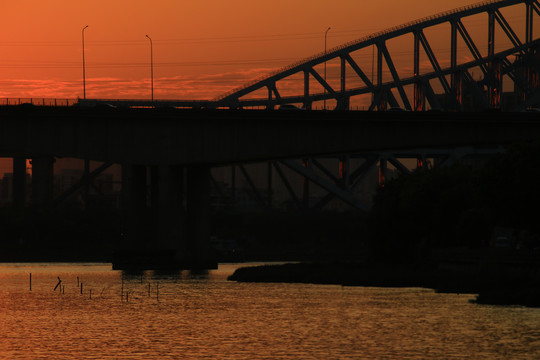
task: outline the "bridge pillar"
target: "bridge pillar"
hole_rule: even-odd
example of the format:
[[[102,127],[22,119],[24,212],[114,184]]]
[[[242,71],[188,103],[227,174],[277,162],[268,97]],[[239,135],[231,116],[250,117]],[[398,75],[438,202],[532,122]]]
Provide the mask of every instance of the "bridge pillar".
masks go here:
[[[211,253],[210,244],[210,192],[211,188],[210,179],[210,167],[202,165],[198,166],[191,166],[186,169],[186,184],[187,238],[185,243],[186,255],[190,257],[185,261],[193,268],[215,268],[217,264]]]
[[[463,111],[463,104],[464,74],[462,70],[457,70],[452,73],[452,82],[453,84],[451,88],[452,92],[452,97],[451,102],[446,106],[454,108],[457,111]]]
[[[272,175],[273,174],[272,167],[272,162],[269,161],[267,164],[267,189],[268,207],[272,209],[273,203],[273,195],[274,195]]]
[[[304,73],[304,109],[307,110],[312,110],[312,102],[309,98],[309,71],[305,70]]]
[[[534,94],[540,87],[540,74],[538,66],[540,62],[540,52],[538,47],[532,47],[527,53],[517,58],[516,61],[520,60],[520,63],[518,67],[519,74],[523,81],[522,85],[515,84],[514,90],[518,95],[519,102],[528,106],[535,105],[529,101]]]
[[[349,187],[350,175],[350,158],[349,154],[339,158],[339,177],[341,182],[341,186],[344,188],[348,188]]]
[[[490,57],[494,55],[495,49],[495,15],[494,11],[490,10],[488,13],[488,56]]]
[[[339,97],[337,103],[336,110],[349,110],[350,106],[350,97],[345,95],[343,95]]]
[[[142,165],[123,165],[122,175],[124,220],[124,242],[121,250],[116,253],[112,263],[115,269],[176,269],[215,268],[217,264],[212,257],[209,241],[210,169],[206,166],[185,168],[177,165],[163,165],[150,167],[149,177],[147,167]]]
[[[414,98],[413,111],[423,111],[425,108],[425,98],[423,88],[423,81],[418,80],[420,71],[420,49],[419,51],[420,44],[419,33],[415,31],[414,36],[414,53],[413,60],[414,84]]]
[[[376,104],[377,110],[378,111],[385,111],[387,107],[388,101],[388,93],[389,89],[380,89],[378,93],[375,98],[377,102]]]
[[[233,204],[236,203],[236,167],[237,166],[233,165],[231,167],[231,197]]]
[[[349,110],[350,104],[350,96],[346,96],[345,94],[346,90],[346,60],[343,56],[340,59],[341,64],[340,69],[341,69],[340,74],[340,91],[341,93],[339,98],[338,99],[336,110]]]
[[[13,199],[13,206],[21,208],[25,206],[26,200],[26,158],[22,157],[14,157],[13,160],[13,183],[12,187]]]
[[[424,154],[422,154],[418,157],[417,158],[417,169],[423,170],[428,169],[428,166],[427,161]]]
[[[39,157],[35,158],[32,158],[32,193],[31,197],[32,205],[37,208],[43,208],[51,205],[53,198],[53,189],[54,185],[53,181],[54,175],[53,171],[54,165],[54,157]]]
[[[540,73],[538,65],[540,61],[540,49],[537,45],[531,52],[528,56],[528,76],[530,87],[529,92],[532,93],[536,91],[540,88]]]
[[[463,70],[456,70],[457,64],[457,36],[458,28],[456,20],[451,21],[451,52],[450,56],[451,58],[450,65],[452,70],[450,87],[452,98],[451,103],[446,105],[447,108],[451,107],[458,111],[463,111]]]
[[[378,111],[382,111],[386,110],[387,104],[387,96],[386,89],[382,89],[383,77],[383,71],[382,66],[383,68],[382,60],[383,56],[382,49],[382,44],[377,43],[377,64],[376,68],[377,74],[377,87],[379,92],[377,96],[379,100],[376,105]]]
[[[268,99],[266,107],[267,110],[272,110],[274,109],[274,105],[272,97],[272,89],[271,87],[267,87],[268,91]]]
[[[457,62],[457,24],[455,20],[451,22],[451,41],[450,66],[452,70],[451,83],[451,88],[453,89],[455,85],[455,77]]]
[[[184,245],[185,237],[186,216],[183,204],[184,202],[184,179],[184,169],[180,166],[158,166],[153,183],[152,190],[158,194],[152,194],[152,199],[156,202],[152,204],[152,214],[154,218],[158,236],[157,240],[159,248],[178,254],[186,250]]]
[[[463,71],[454,71],[452,74],[452,84],[453,82],[452,89],[453,100],[454,104],[450,104],[452,107],[455,103],[455,110],[459,111],[463,111],[463,80],[464,76]]]
[[[526,34],[525,39],[525,43],[529,43],[532,42],[533,36],[533,4],[531,3],[527,3],[526,6],[526,30],[525,28]]]
[[[384,188],[386,180],[387,164],[387,160],[385,159],[380,159],[379,166],[379,186]]]
[[[424,85],[422,81],[416,81],[414,84],[414,111],[424,111],[425,109],[425,100],[424,89]]]
[[[303,179],[303,184],[302,188],[303,192],[302,201],[302,205],[304,210],[309,209],[310,191],[309,181],[308,177],[304,176]],[[306,158],[305,158],[303,159],[302,160],[302,166],[308,169],[311,167],[310,159]]]
[[[123,222],[123,229],[122,233],[123,241],[122,248],[123,252],[129,253],[142,250],[146,244],[146,235],[148,231],[147,204],[147,188],[146,190],[147,171],[146,167],[141,165],[122,164],[122,200]]]
[[[494,109],[499,109],[501,106],[502,89],[502,85],[501,60],[495,60],[490,63],[490,73],[488,91],[489,105]]]

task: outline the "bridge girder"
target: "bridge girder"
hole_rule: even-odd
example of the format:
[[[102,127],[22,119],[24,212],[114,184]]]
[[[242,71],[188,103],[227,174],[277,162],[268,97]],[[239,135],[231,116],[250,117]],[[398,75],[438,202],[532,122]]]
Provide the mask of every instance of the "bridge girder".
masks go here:
[[[284,187],[288,196],[285,201],[294,209],[306,211],[318,211],[324,208],[334,199],[338,199],[352,208],[362,211],[369,211],[371,204],[369,193],[374,194],[377,186],[384,186],[385,182],[394,177],[397,173],[406,174],[434,167],[446,167],[461,161],[486,159],[506,150],[500,146],[493,147],[465,147],[430,149],[390,150],[386,151],[344,154],[333,157],[313,157],[297,159],[289,159],[268,162],[266,188],[261,181],[254,181],[247,166],[237,165],[231,167],[231,181],[229,191],[222,189],[220,184],[212,178],[215,190],[231,206],[235,206],[236,193],[241,190],[236,188],[235,169],[239,167],[248,187],[243,190],[254,203],[266,210],[284,205],[274,201],[275,188],[280,182]],[[255,173],[262,172],[261,165],[250,164],[257,167]],[[274,179],[272,175],[274,169],[278,176]],[[374,176],[378,178],[378,184],[373,181]]]

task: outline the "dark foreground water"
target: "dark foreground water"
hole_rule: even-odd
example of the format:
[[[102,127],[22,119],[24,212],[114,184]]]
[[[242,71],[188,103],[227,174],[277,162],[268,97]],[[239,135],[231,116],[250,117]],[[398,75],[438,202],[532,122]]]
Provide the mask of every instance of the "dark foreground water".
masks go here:
[[[226,278],[238,266],[226,265],[206,274],[161,274],[149,272],[131,275],[111,270],[110,264],[0,264],[0,359],[471,359],[540,359],[540,308],[482,306],[468,303],[475,295],[438,294],[430,290],[413,288],[394,289],[294,284],[252,284],[228,282]],[[58,283],[58,276],[62,281],[63,291],[53,289]],[[82,295],[76,278],[83,283]],[[32,272],[32,291],[28,280]]]

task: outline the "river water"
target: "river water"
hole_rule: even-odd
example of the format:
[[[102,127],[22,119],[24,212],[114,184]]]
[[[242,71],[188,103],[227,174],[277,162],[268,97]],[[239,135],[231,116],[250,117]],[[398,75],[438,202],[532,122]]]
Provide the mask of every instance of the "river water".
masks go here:
[[[225,279],[240,265],[220,265],[219,269],[205,273],[191,273],[163,274],[151,272],[131,274],[111,270],[111,264],[0,264],[0,359],[358,359],[540,359],[540,309],[476,305],[469,302],[476,296],[469,294],[439,294],[429,289],[405,288],[344,287],[331,285],[234,283]],[[54,292],[59,277],[62,282]]]

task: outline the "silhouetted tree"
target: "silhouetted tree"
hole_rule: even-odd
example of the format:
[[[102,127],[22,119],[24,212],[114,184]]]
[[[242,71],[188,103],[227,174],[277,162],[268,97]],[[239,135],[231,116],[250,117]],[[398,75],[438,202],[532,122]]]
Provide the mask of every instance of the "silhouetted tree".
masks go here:
[[[435,168],[428,171],[417,171],[410,175],[403,175],[389,182],[377,192],[369,221],[371,247],[379,256],[394,261],[415,259],[422,247],[438,247],[461,246],[475,247],[488,245],[494,226],[506,226],[539,234],[540,230],[537,211],[540,197],[540,141],[512,146],[506,153],[495,156],[484,165],[475,167],[463,165]]]

